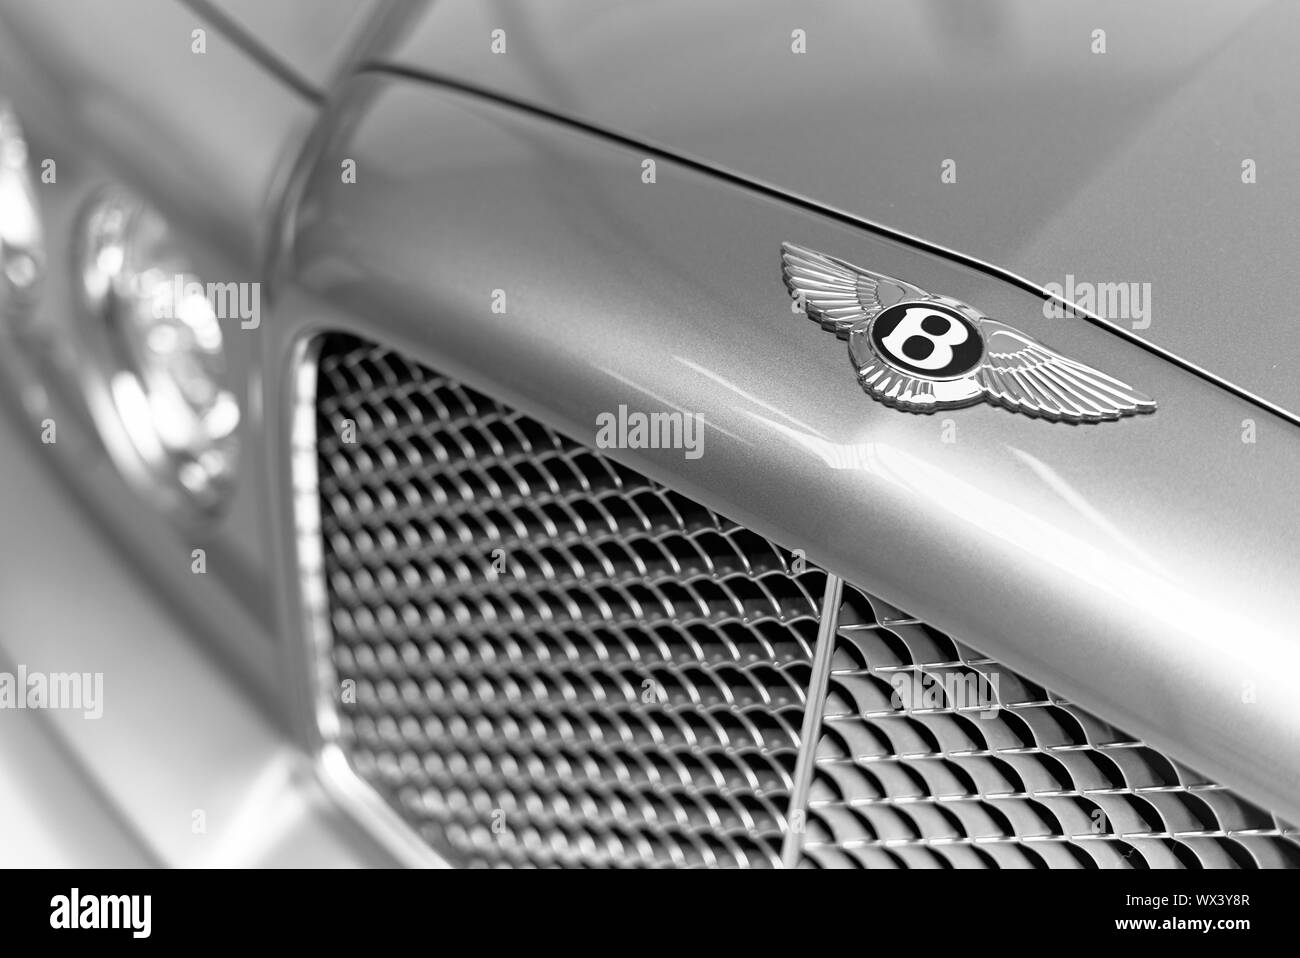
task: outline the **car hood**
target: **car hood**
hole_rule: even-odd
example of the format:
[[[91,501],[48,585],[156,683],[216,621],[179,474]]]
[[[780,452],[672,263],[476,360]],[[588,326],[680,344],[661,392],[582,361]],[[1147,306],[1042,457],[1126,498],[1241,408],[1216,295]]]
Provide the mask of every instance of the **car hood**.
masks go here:
[[[574,118],[983,261],[1071,299],[1238,389],[1293,414],[1300,411],[1300,381],[1287,359],[1300,353],[1300,325],[1291,318],[1296,254],[1300,247],[1300,180],[1290,168],[1300,154],[1300,106],[1288,93],[1300,84],[1293,39],[1300,35],[1300,5],[1258,2],[1194,6],[1170,0],[1136,4],[1001,0],[977,5],[877,0],[815,4],[746,0],[608,5],[604,0],[555,0],[546,4],[440,0],[403,25],[402,34],[376,61]],[[495,30],[503,30],[504,52],[492,52]]]

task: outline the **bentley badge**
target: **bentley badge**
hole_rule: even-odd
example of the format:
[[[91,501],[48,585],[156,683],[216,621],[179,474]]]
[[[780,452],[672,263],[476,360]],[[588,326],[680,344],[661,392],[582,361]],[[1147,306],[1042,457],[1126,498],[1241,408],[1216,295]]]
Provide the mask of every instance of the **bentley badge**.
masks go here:
[[[904,410],[922,412],[967,405],[986,400],[1029,415],[1067,422],[1097,422],[1155,410],[1155,402],[1129,385],[1083,363],[1060,354],[1013,327],[987,317],[969,305],[809,249],[786,243],[782,245],[783,277],[791,295],[807,316],[848,342],[849,355],[863,389],[875,399]]]

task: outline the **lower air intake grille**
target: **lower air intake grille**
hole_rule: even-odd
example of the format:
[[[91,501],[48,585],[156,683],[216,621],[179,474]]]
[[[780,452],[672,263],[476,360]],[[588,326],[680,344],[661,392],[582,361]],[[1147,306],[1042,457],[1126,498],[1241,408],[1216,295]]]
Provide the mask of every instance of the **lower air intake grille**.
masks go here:
[[[463,864],[764,866],[778,863],[825,575],[811,570],[792,575],[790,556],[769,542],[462,385],[356,339],[330,337],[319,354],[317,412],[319,495],[334,670],[340,681],[355,680],[356,703],[340,706],[341,744],[356,770],[450,861]]]
[[[319,528],[298,518],[321,556],[317,587],[328,678],[324,690],[334,738],[354,772],[451,863],[469,865],[779,865],[788,820],[803,843],[786,849],[804,866],[1244,867],[1297,864],[1300,846],[1296,830],[1022,677],[864,593],[845,587],[805,807],[792,810],[793,781],[825,578],[767,540],[506,407],[387,349],[350,337],[329,335],[319,342],[315,396],[303,397],[314,429],[314,476],[296,477],[319,512]]]

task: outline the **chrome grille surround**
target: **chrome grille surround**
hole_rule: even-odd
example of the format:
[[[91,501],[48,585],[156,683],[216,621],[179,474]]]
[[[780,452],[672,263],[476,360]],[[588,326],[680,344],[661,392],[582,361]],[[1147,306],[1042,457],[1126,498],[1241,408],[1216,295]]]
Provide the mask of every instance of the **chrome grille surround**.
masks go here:
[[[790,553],[701,506],[394,352],[348,335],[326,335],[304,345],[293,410],[294,508],[306,627],[314,652],[315,715],[325,754],[377,828],[390,825],[459,865],[781,865],[810,867],[1290,867],[1300,862],[1298,830],[905,613],[848,585],[842,601],[821,609],[816,598],[829,577],[811,568],[797,572]],[[894,708],[889,679],[901,675],[998,675],[998,708],[989,720],[961,707]],[[819,660],[830,672],[818,719],[804,715],[819,621],[829,621],[834,643]],[[818,734],[808,783],[793,783],[802,720]],[[356,423],[355,442],[343,442],[341,425]]]

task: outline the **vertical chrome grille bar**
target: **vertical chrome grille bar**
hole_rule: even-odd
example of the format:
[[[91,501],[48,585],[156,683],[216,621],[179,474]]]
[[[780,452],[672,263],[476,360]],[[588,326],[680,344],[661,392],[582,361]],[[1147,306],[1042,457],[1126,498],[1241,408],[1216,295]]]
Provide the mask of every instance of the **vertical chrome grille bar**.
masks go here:
[[[828,686],[843,590],[843,580],[832,574],[828,574],[821,606],[821,613],[800,735],[800,746],[793,777],[790,803],[786,817],[787,829],[781,849],[781,863],[786,868],[796,867],[801,853],[806,826],[807,803],[813,774],[817,742],[819,736]]]

